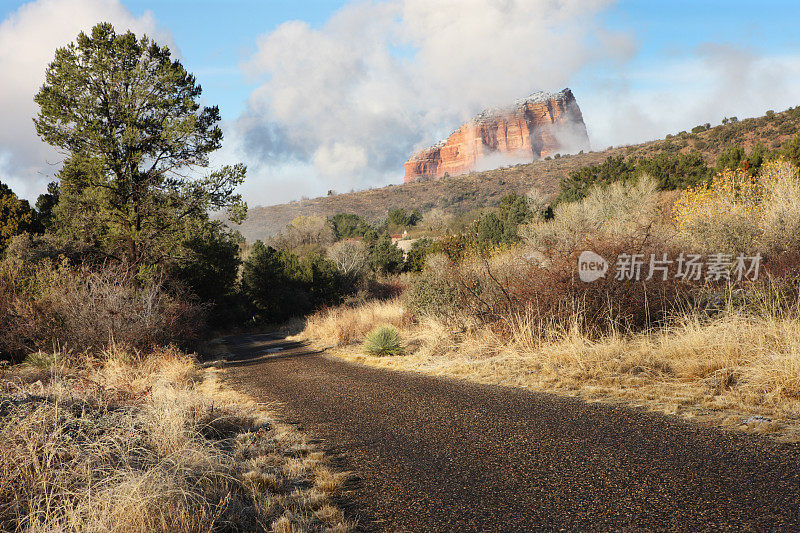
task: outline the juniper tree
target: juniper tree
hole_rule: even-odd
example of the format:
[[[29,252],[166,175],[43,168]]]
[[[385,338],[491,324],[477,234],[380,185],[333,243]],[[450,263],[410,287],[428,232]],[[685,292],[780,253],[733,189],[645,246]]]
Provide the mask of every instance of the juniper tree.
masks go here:
[[[18,198],[8,186],[0,181],[0,256],[4,251],[12,237],[30,229],[34,223],[35,212],[31,209],[29,204],[26,200]]]
[[[209,155],[222,145],[219,108],[200,106],[201,87],[180,62],[172,58],[170,50],[146,37],[137,38],[131,31],[118,35],[110,23],[97,24],[89,35],[80,32],[76,41],[58,50],[46,71],[46,81],[34,99],[41,109],[34,121],[39,136],[66,156],[60,173],[60,197],[56,211],[57,223],[74,237],[94,243],[109,256],[142,268],[164,264],[187,250],[181,244],[209,223],[208,211],[227,208],[232,221],[242,221],[247,208],[233,189],[243,181],[246,171],[244,165],[226,166],[203,177],[198,174],[209,165]]]

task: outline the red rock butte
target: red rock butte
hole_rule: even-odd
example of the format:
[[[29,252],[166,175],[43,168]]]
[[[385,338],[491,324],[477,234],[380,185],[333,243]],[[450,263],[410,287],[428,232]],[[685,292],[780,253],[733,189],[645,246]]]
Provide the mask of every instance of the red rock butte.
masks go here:
[[[448,139],[415,154],[405,163],[405,183],[427,178],[440,178],[446,174],[454,176],[478,169],[484,170],[504,164],[529,162],[558,153],[571,153],[589,149],[589,139],[580,109],[570,89],[565,89],[557,93],[538,92],[516,102],[513,106],[488,110],[479,114],[450,135]]]

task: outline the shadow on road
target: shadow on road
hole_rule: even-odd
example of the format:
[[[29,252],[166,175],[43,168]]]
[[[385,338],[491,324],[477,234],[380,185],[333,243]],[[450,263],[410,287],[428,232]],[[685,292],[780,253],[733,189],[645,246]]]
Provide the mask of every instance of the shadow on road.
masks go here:
[[[299,341],[290,341],[278,335],[272,334],[258,334],[256,335],[238,335],[227,337],[220,340],[229,348],[230,354],[226,359],[224,366],[229,367],[238,367],[264,363],[274,360],[292,357],[300,357],[318,354],[323,352],[312,348],[306,343]]]

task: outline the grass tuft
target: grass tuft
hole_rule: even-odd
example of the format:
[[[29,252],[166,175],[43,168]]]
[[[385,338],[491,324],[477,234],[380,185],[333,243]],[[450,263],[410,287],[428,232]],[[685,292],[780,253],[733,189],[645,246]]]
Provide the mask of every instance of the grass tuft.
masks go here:
[[[401,344],[400,333],[396,327],[387,325],[382,325],[369,332],[366,337],[363,344],[363,348],[366,353],[373,356],[394,356],[403,355],[404,351]]]

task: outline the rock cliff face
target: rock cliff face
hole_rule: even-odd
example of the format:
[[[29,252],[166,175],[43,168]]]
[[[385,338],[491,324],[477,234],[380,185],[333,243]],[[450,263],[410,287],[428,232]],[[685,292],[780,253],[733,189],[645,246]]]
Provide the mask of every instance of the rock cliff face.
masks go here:
[[[569,153],[589,149],[589,140],[580,109],[571,91],[566,89],[556,93],[538,92],[518,101],[511,107],[484,111],[450,135],[448,139],[415,154],[405,164],[405,184],[423,178],[439,178],[446,174],[456,175],[475,170],[486,170],[508,164],[529,162],[557,153]]]

